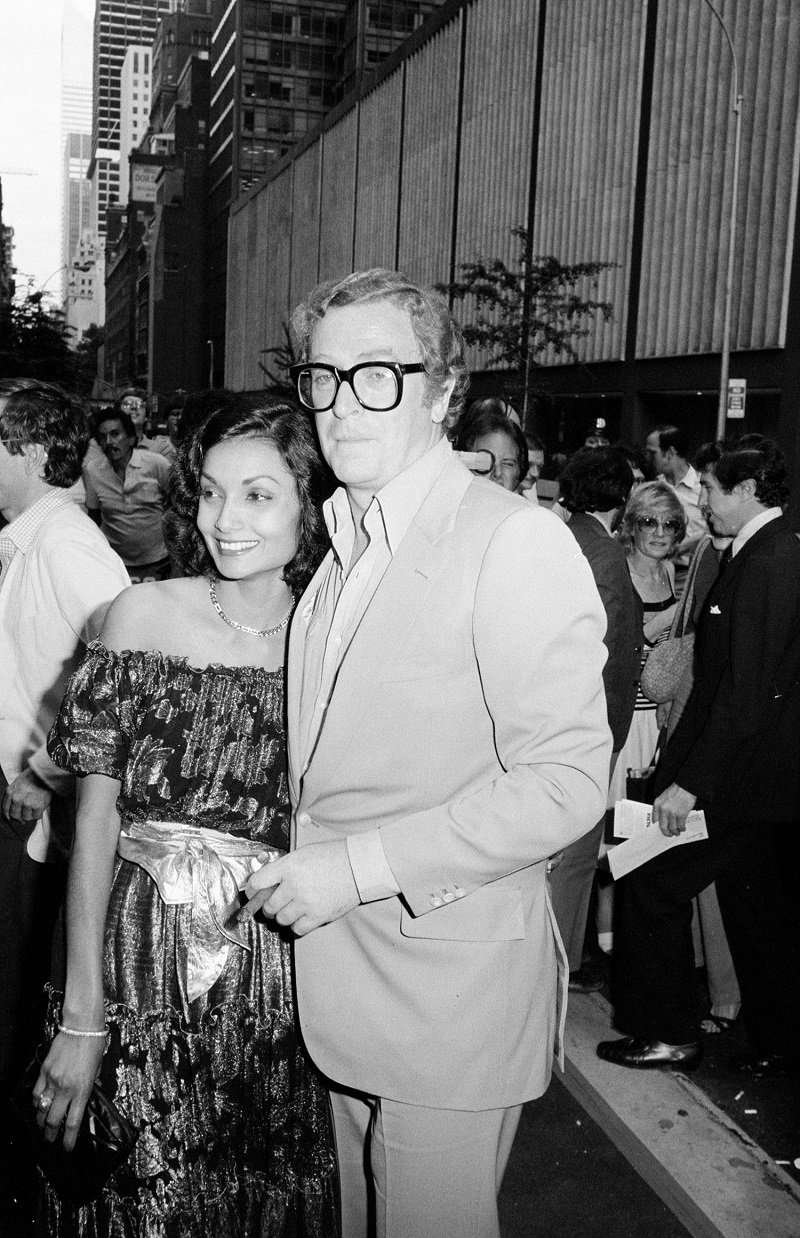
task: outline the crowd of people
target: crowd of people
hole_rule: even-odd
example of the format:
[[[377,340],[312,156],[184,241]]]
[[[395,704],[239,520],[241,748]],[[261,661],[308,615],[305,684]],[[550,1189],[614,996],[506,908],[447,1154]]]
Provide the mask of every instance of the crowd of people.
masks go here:
[[[742,1011],[753,1049],[739,1067],[756,1075],[796,1073],[797,988],[791,968],[800,940],[795,897],[800,671],[800,543],[784,517],[786,467],[777,445],[760,435],[703,447],[692,466],[681,430],[657,426],[642,449],[611,444],[598,427],[545,485],[546,449],[503,397],[464,402],[468,379],[460,330],[441,296],[392,271],[369,270],[318,286],[294,312],[293,398],[209,391],[167,407],[163,435],[151,431],[146,393],[131,389],[93,418],[60,389],[23,379],[0,384],[0,796],[3,1127],[31,1231],[66,1238],[434,1238],[497,1238],[497,1195],[524,1103],[543,1094],[562,1043],[567,993],[604,983],[585,951],[593,892],[599,944],[609,950],[615,1025],[624,1035],[597,1048],[615,1066],[690,1068],[700,1062],[704,1013],[719,1027]],[[42,1140],[72,1154],[95,1079],[138,1132],[132,1152],[89,1201],[73,1202],[37,1171],[7,1099],[37,1048],[40,1061],[30,1099]],[[614,803],[626,795],[628,772],[656,767],[654,826],[677,839],[693,809],[704,810],[709,839],[665,851],[612,886],[603,866]],[[692,653],[667,697],[648,696],[645,670],[655,649],[688,636]],[[711,1010],[698,1005],[692,925],[695,905],[704,925]]]

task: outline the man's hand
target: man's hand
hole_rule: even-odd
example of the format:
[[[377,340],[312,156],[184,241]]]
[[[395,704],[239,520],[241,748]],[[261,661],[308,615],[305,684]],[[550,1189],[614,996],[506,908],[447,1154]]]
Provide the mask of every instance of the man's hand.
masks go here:
[[[261,910],[264,915],[291,929],[298,937],[349,912],[360,903],[358,891],[349,863],[346,842],[342,840],[304,846],[279,859],[260,868],[246,883],[245,890],[249,900],[239,915],[246,916]]]
[[[25,769],[7,787],[2,804],[2,812],[10,822],[17,824],[33,823],[39,819],[52,800],[53,793],[38,777],[31,769]]]
[[[655,799],[653,809],[653,819],[665,836],[677,836],[686,830],[686,818],[697,802],[695,796],[673,783]]]

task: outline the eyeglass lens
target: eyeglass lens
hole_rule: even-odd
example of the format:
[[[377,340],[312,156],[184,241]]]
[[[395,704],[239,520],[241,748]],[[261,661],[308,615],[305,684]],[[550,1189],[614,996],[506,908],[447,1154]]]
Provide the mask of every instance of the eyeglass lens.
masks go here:
[[[670,518],[662,521],[654,517],[642,517],[637,520],[638,527],[643,530],[654,530],[659,528],[667,532],[675,534],[679,531],[680,526],[678,522]]]
[[[365,408],[375,410],[387,410],[397,405],[399,394],[398,377],[393,370],[380,364],[366,363],[350,370],[350,384],[356,397]],[[298,388],[301,401],[308,407],[323,411],[333,407],[341,382],[331,367],[311,365],[302,370],[298,379]]]

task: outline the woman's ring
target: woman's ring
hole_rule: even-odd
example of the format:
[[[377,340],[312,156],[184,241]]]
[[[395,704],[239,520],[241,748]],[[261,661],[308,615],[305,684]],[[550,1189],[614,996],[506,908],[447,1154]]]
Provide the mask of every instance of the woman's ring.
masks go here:
[[[38,1106],[42,1110],[47,1110],[52,1103],[54,1097],[42,1094],[39,1099]]]

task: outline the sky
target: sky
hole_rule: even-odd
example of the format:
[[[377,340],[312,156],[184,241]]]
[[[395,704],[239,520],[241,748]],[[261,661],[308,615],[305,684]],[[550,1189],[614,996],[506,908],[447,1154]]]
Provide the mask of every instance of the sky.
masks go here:
[[[18,287],[24,287],[30,276],[35,290],[46,284],[47,290],[59,294],[61,257],[61,92],[62,74],[71,81],[92,84],[91,42],[94,0],[0,0],[0,176],[3,198],[3,223],[14,228],[14,263]]]

